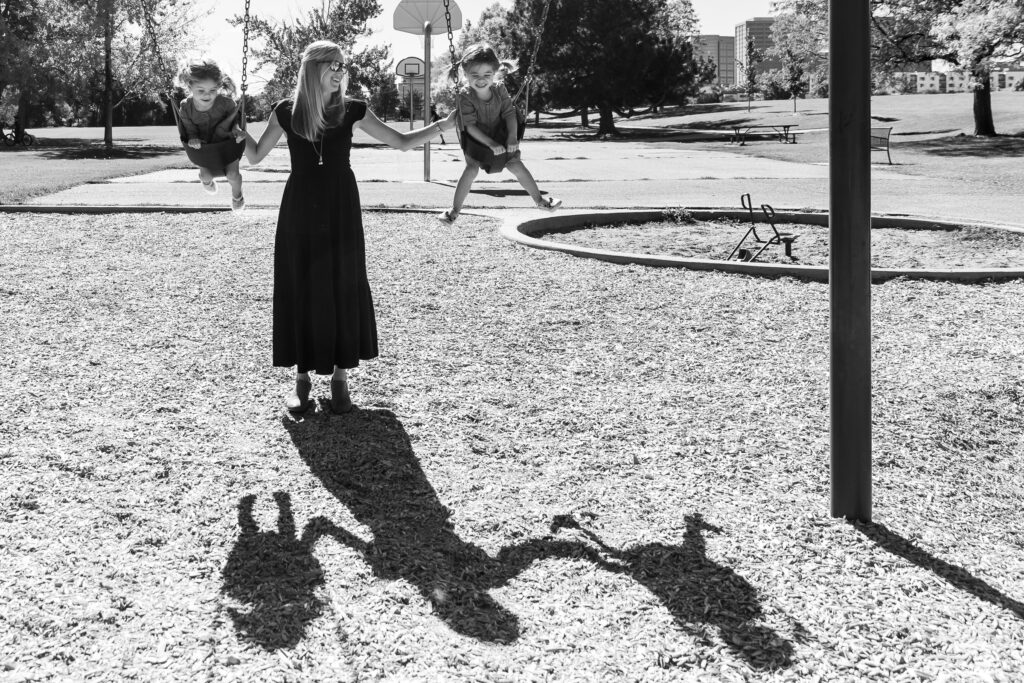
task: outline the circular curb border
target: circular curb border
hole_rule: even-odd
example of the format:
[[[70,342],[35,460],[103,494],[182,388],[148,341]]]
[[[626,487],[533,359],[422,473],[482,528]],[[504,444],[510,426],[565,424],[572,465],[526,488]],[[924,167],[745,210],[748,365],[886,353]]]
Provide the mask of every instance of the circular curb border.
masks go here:
[[[0,205],[0,213],[43,213],[88,214],[147,213],[201,213],[232,212],[229,206],[143,205],[42,205],[20,204]],[[362,210],[375,212],[418,213],[437,213],[441,210],[419,207],[362,206]],[[279,205],[247,204],[246,210],[263,211],[279,209]]]
[[[505,220],[500,230],[503,237],[532,248],[557,251],[580,257],[609,261],[613,263],[682,268],[704,271],[714,271],[772,277],[788,276],[822,282],[829,281],[829,267],[712,260],[614,251],[582,247],[533,237],[537,233],[568,232],[584,226],[598,226],[619,223],[641,223],[664,220],[671,211],[685,211],[697,219],[727,218],[749,220],[749,212],[726,208],[702,207],[698,208],[680,207],[676,209],[644,210],[621,210],[578,212],[527,220],[513,217]],[[904,269],[872,268],[871,273],[872,282],[881,282],[900,277],[931,280],[950,280],[970,282],[1024,278],[1024,268],[960,269]],[[927,217],[880,214],[872,216],[872,227],[885,228],[954,230],[964,227],[983,227],[1024,234],[1024,227],[980,222],[953,221]],[[828,213],[824,211],[780,210],[774,216],[780,222],[828,226]]]

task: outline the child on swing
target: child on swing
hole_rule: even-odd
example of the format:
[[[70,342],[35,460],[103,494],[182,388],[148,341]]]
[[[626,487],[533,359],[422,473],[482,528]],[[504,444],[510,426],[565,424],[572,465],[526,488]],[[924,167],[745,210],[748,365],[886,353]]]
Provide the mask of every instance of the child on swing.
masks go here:
[[[223,93],[233,91],[235,87],[214,61],[207,59],[189,65],[181,74],[181,80],[187,87],[191,94],[182,101],[179,110],[179,116],[188,137],[187,145],[198,150],[203,143],[215,143],[233,138],[238,142],[246,140],[244,131],[235,123],[237,107],[234,101]],[[245,202],[242,191],[242,178],[239,168],[239,160],[234,160],[225,167],[225,174],[232,190],[231,209],[239,212],[244,208]],[[214,170],[200,167],[199,172],[200,180],[205,191],[212,195],[218,191],[214,176]]]
[[[511,65],[500,61],[492,47],[484,42],[466,47],[460,62],[452,66],[451,79],[457,81],[459,66],[468,83],[458,91],[456,105],[464,135],[468,135],[487,147],[495,154],[507,153],[509,157],[505,165],[529,194],[538,208],[553,211],[562,204],[562,200],[551,197],[544,198],[533,177],[520,158],[517,131],[518,122],[511,98],[501,80],[504,70],[511,70]],[[452,207],[438,216],[440,221],[450,225],[456,220],[473,182],[481,169],[480,161],[465,154],[466,166],[457,184]]]

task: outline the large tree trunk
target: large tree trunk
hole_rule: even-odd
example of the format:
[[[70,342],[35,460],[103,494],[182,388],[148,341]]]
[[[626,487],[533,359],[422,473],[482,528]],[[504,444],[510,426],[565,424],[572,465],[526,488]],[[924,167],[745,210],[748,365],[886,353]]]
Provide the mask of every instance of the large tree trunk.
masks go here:
[[[108,156],[112,150],[113,142],[112,136],[113,118],[113,96],[112,51],[113,15],[110,0],[103,3],[104,47],[104,91],[103,102],[104,112],[103,116],[104,124],[104,143]]]
[[[580,113],[581,119],[581,127],[585,128],[589,127],[589,110],[587,106],[583,106]]]
[[[601,104],[598,108],[600,116],[599,123],[599,127],[597,133],[598,136],[607,135],[617,135],[618,132],[614,125],[613,110],[611,106],[607,104]]]
[[[992,112],[991,97],[991,82],[990,75],[987,70],[977,69],[974,73],[975,78],[981,83],[980,87],[975,88],[973,107],[975,126],[974,135],[979,136],[996,136]]]

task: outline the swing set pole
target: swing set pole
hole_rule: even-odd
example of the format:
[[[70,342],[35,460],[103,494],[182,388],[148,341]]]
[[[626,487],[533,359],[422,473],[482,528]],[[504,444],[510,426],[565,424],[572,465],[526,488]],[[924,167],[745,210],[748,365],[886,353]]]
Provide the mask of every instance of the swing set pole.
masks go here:
[[[425,72],[424,83],[423,112],[424,127],[430,126],[430,101],[431,65],[430,56],[432,25],[428,20],[424,25]],[[431,144],[428,139],[424,144],[424,182],[430,182],[430,158]]]
[[[830,0],[829,184],[831,351],[830,387],[831,435],[831,516],[869,522],[872,512],[871,333],[870,198],[870,0]]]

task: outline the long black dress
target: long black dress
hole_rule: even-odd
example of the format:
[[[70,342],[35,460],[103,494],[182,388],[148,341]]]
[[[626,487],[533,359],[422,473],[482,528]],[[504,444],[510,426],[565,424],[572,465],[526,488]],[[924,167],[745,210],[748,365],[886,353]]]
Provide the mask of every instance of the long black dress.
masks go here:
[[[291,167],[280,207],[275,244],[273,320],[273,366],[296,366],[299,372],[331,373],[336,365],[345,369],[357,366],[360,360],[378,356],[375,314],[366,272],[364,237],[358,189],[350,163],[352,125],[364,116],[367,107],[361,101],[348,101],[343,123],[327,130],[322,140],[313,143],[292,131],[292,100],[284,100],[275,105],[276,117],[287,135]]]

